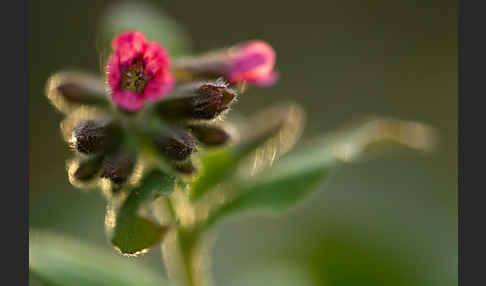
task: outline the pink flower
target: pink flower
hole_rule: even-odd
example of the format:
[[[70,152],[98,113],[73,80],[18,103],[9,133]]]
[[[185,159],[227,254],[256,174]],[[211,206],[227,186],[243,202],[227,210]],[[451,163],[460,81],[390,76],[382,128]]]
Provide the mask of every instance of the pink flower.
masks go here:
[[[155,41],[147,42],[145,37],[142,33],[134,31],[123,32],[116,36],[112,42],[112,47],[114,52],[110,57],[106,68],[107,78],[107,83],[111,90],[111,98],[117,106],[127,111],[134,112],[143,108],[145,100],[155,101],[167,95],[174,85],[174,77],[168,70],[170,67],[170,60],[168,54],[164,48]]]
[[[254,40],[238,45],[234,46],[228,49],[205,54],[195,57],[184,58],[179,60],[175,63],[175,70],[181,70],[193,75],[199,75],[205,77],[217,77],[221,76],[231,83],[247,82],[259,86],[267,86],[273,84],[277,78],[277,74],[273,71],[276,59],[275,53],[272,47],[265,42],[258,40]]]
[[[272,46],[262,41],[256,40],[236,47],[229,51],[229,56],[224,66],[225,76],[228,81],[233,83],[246,81],[246,82],[257,85],[264,86],[272,85],[277,80],[277,75],[273,70],[275,64],[276,56]]]

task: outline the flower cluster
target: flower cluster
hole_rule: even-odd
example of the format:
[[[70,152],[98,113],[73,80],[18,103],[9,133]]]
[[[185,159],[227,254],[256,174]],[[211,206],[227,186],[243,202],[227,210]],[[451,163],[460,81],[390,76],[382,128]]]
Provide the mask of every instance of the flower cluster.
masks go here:
[[[271,46],[264,42],[257,40],[239,44],[229,48],[189,57],[177,58],[172,61],[164,47],[159,43],[147,40],[144,34],[136,31],[125,31],[116,36],[111,43],[112,52],[106,65],[104,81],[96,76],[78,72],[61,72],[51,77],[47,87],[47,95],[53,104],[68,115],[61,125],[65,138],[77,153],[75,159],[69,161],[69,171],[72,184],[81,185],[91,181],[108,182],[112,191],[119,190],[137,175],[137,169],[143,153],[149,153],[151,158],[161,158],[155,163],[167,172],[179,175],[192,174],[199,170],[192,157],[201,147],[221,146],[228,143],[232,136],[226,126],[214,120],[226,112],[238,97],[238,86],[246,83],[256,86],[268,86],[276,81],[277,75],[274,71],[275,53]]]

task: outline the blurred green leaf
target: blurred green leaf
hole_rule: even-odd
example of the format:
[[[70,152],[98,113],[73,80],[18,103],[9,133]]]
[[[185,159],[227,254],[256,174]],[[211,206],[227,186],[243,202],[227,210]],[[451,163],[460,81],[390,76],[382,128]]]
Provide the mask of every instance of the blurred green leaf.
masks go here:
[[[327,177],[331,170],[340,165],[340,161],[331,156],[323,156],[308,149],[303,152],[292,153],[284,157],[271,168],[246,182],[234,186],[236,190],[237,195],[227,203],[213,213],[208,219],[206,223],[208,226],[225,217],[231,214],[249,210],[263,210],[276,211],[283,210],[292,206],[313,191],[317,185]],[[309,161],[308,157],[315,158],[319,158],[322,160]]]
[[[145,1],[138,1],[115,3],[109,6],[101,17],[100,35],[98,45],[104,62],[111,50],[111,42],[113,37],[122,31],[131,30],[136,30],[144,33],[149,41],[154,40],[165,47],[171,57],[189,53],[190,51],[190,38],[186,32],[176,21],[171,18],[159,7]]]
[[[29,275],[32,285],[51,285],[74,286],[110,286],[114,285],[121,286],[142,286],[169,285],[166,280],[136,263],[135,262],[106,251],[104,249],[74,240],[67,237],[45,232],[31,231],[29,239],[29,267],[31,271]]]
[[[238,196],[219,210],[218,216],[223,216],[233,212],[243,211],[249,209],[266,209],[276,211],[285,209],[291,206],[304,197],[320,182],[328,175],[328,171],[335,165],[325,168],[309,169],[298,173],[269,180],[264,180],[257,182],[245,187],[241,190],[242,194]]]
[[[252,154],[257,148],[262,146],[266,142],[278,133],[283,128],[283,122],[279,122],[279,123],[262,130],[253,136],[245,139],[234,146],[227,147],[209,152],[201,156],[201,174],[196,178],[192,184],[191,199],[196,200],[203,196],[208,191],[213,187],[227,179],[235,173],[240,162],[245,158]]]
[[[375,119],[329,135],[314,141],[313,143],[288,154],[276,162],[273,167],[265,170],[251,179],[233,185],[233,190],[236,195],[212,214],[205,223],[208,226],[214,223],[218,220],[231,214],[247,210],[267,210],[274,211],[286,209],[299,201],[315,189],[316,185],[327,177],[328,173],[345,162],[351,162],[362,156],[372,145],[376,147],[378,143],[385,142],[396,143],[422,150],[427,150],[428,143],[415,144],[418,139],[422,142],[424,138],[432,139],[431,129],[413,122],[385,119]]]
[[[308,257],[307,261],[310,265],[309,269],[316,285],[331,285],[336,286],[359,285],[367,286],[384,285],[394,285],[398,286],[415,285],[435,285],[434,281],[426,281],[425,277],[421,277],[419,273],[421,273],[414,268],[418,265],[413,263],[413,257],[397,250],[392,246],[385,243],[376,244],[377,239],[370,241],[370,234],[365,232],[351,231],[341,226],[330,225],[326,227],[325,236],[318,239],[312,238],[308,243],[315,246],[310,253],[303,255]]]
[[[28,278],[29,282],[29,286],[56,286],[55,284],[50,281],[49,281],[36,272],[31,269],[29,269],[29,276]]]
[[[201,173],[192,183],[192,190],[190,194],[192,200],[196,200],[200,198],[207,192],[218,184],[224,181],[229,181],[240,166],[243,160],[249,158],[251,154],[255,154],[251,163],[251,172],[257,172],[272,163],[276,158],[290,150],[299,139],[304,123],[304,113],[300,106],[293,103],[285,102],[268,108],[261,110],[255,114],[241,126],[240,131],[241,140],[234,145],[219,149],[214,150],[201,155]]]
[[[256,261],[244,265],[244,268],[239,270],[237,274],[224,285],[229,286],[245,286],[249,285],[254,286],[304,286],[327,285],[325,284],[314,284],[304,264],[296,259],[293,261],[280,258],[274,259],[267,259],[263,257]]]
[[[175,184],[175,178],[165,174],[155,168],[143,178],[139,186],[133,189],[121,207],[116,217],[116,222],[113,235],[111,241],[116,248],[124,254],[135,254],[145,250],[154,245],[158,244],[168,229],[168,226],[161,226],[144,217],[140,217],[137,212],[143,203],[152,200],[158,195],[168,195],[173,191]]]

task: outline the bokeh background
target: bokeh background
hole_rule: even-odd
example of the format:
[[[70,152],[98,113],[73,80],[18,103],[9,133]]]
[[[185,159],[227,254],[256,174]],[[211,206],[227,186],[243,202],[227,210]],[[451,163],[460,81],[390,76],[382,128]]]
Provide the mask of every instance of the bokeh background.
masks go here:
[[[435,154],[424,155],[403,148],[382,157],[341,168],[318,191],[294,208],[277,217],[249,216],[219,225],[219,237],[214,247],[213,267],[216,285],[457,285],[457,0],[384,0],[268,1],[254,0],[228,1],[180,1],[151,1],[178,21],[191,36],[194,50],[199,52],[255,38],[261,38],[272,44],[277,51],[280,80],[274,87],[250,90],[235,108],[244,115],[283,100],[298,101],[307,111],[308,121],[303,140],[318,136],[352,121],[370,115],[381,115],[419,121],[437,126],[440,134],[440,144]],[[64,162],[71,154],[60,135],[59,124],[63,116],[51,106],[42,91],[49,74],[70,67],[99,73],[99,59],[95,45],[100,15],[111,1],[90,0],[72,1],[30,1],[29,87],[30,91],[30,198],[29,219],[30,227],[65,234],[109,248],[104,232],[104,200],[96,193],[81,192],[69,185]],[[158,248],[135,260],[165,276]]]

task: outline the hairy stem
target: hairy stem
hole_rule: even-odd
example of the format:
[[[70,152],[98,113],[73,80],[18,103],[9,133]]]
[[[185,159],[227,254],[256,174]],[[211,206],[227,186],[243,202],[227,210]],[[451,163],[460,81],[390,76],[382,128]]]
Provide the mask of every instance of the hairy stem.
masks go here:
[[[176,286],[208,286],[212,285],[210,278],[209,267],[209,252],[210,248],[204,242],[205,234],[197,229],[189,229],[178,226],[177,212],[174,211],[174,206],[170,198],[159,198],[154,206],[157,209],[154,211],[160,215],[156,215],[161,223],[167,221],[167,216],[171,216],[171,221],[175,223],[175,227],[167,234],[162,243],[162,254],[166,267],[167,272],[169,277]]]

